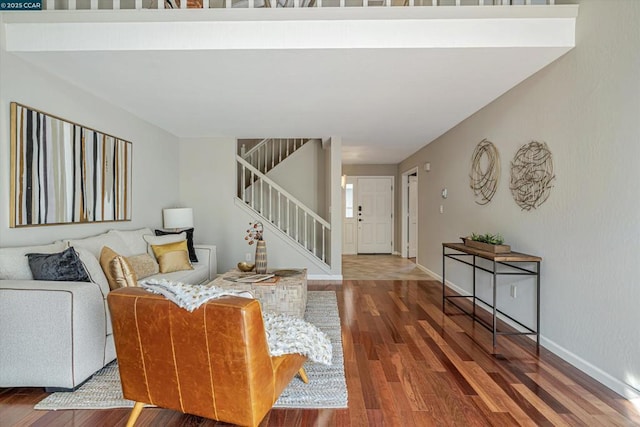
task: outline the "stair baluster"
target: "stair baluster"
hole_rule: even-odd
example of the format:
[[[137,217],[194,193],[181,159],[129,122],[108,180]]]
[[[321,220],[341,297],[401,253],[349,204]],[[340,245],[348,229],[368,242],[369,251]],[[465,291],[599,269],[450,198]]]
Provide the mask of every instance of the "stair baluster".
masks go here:
[[[284,234],[294,241],[307,252],[329,267],[327,258],[326,237],[330,230],[330,224],[283,189],[241,156],[236,156],[238,166],[239,180],[238,196],[244,203],[248,207],[261,216]],[[319,243],[317,238],[319,233],[322,236]],[[265,156],[261,156],[260,163],[264,164],[263,160]]]

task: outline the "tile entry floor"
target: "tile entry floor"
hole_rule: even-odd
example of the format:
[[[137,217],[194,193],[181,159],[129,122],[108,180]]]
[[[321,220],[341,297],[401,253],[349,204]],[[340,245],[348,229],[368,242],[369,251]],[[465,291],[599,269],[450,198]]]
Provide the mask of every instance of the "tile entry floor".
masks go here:
[[[418,268],[413,260],[394,255],[342,255],[342,272],[344,280],[434,280],[435,278]]]

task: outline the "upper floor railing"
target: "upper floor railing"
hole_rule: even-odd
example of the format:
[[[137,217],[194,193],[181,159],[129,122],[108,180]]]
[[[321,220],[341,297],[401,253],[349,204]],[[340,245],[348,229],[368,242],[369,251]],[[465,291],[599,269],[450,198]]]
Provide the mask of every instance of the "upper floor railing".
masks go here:
[[[311,139],[305,138],[266,138],[241,156],[262,173],[266,174],[274,168],[309,141]]]
[[[556,0],[42,0],[42,10],[125,10],[148,9],[211,9],[234,8],[302,8],[338,7],[399,7],[478,6],[534,5],[554,5]]]

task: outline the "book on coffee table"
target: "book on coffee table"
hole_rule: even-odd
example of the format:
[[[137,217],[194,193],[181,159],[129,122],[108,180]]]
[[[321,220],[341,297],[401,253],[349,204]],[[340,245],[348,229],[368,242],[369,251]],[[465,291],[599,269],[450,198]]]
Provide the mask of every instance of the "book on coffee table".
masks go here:
[[[243,283],[253,283],[266,281],[272,278],[276,275],[272,274],[253,274],[255,275],[246,276],[236,279],[236,282]]]

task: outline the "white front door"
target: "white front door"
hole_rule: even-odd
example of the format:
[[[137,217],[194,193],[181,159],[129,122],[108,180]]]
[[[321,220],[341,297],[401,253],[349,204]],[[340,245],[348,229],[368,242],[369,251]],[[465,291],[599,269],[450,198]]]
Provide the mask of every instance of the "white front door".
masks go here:
[[[357,200],[356,215],[358,223],[358,253],[381,253],[390,254],[392,250],[393,200],[392,177],[358,177],[357,182]]]
[[[355,179],[347,176],[343,193],[343,237],[342,254],[353,255],[357,254],[357,224],[355,204]]]
[[[417,176],[412,175],[408,177],[409,179],[409,184],[408,199],[409,203],[408,216],[408,257],[413,258],[417,256],[418,223],[417,195],[418,185]]]

